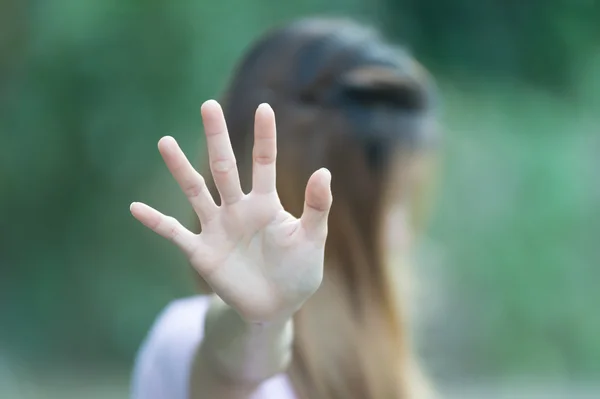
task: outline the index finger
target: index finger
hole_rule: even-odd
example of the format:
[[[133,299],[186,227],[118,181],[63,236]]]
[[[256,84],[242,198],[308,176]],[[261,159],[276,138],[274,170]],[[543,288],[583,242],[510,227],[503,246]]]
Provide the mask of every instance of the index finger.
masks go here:
[[[221,106],[214,100],[209,100],[204,103],[201,108],[201,112],[207,141],[207,145],[209,156],[210,168],[217,188],[221,197],[222,203],[227,204],[232,204],[240,200],[244,195],[241,188],[235,157],[231,144],[225,120]]]

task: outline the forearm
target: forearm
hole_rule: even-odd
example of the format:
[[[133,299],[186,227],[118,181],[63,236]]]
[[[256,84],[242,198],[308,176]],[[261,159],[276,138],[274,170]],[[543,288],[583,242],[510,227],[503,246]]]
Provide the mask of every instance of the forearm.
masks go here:
[[[264,324],[247,323],[231,308],[215,296],[212,301],[205,323],[205,333],[203,341],[196,353],[191,376],[191,399],[244,399],[249,397],[263,381],[284,370],[291,360],[293,333],[292,319]]]

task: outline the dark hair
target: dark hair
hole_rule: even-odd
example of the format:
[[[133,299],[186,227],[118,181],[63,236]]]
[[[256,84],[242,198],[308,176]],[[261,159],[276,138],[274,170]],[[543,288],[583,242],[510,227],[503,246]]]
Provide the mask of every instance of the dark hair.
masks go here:
[[[244,190],[250,190],[254,113],[260,103],[267,102],[273,107],[277,119],[278,135],[278,191],[285,209],[298,217],[302,211],[305,185],[310,174],[320,167],[328,167],[333,174],[332,187],[334,203],[330,216],[323,285],[295,317],[296,334],[294,359],[289,374],[299,395],[308,398],[397,398],[408,396],[410,354],[405,341],[402,315],[397,308],[395,290],[385,264],[385,250],[382,243],[384,213],[387,206],[387,190],[398,159],[434,143],[436,135],[429,122],[435,118],[435,90],[429,74],[404,50],[387,43],[373,30],[345,19],[310,18],[297,21],[268,33],[254,45],[240,63],[222,102]],[[220,197],[211,181],[209,185],[217,202]]]

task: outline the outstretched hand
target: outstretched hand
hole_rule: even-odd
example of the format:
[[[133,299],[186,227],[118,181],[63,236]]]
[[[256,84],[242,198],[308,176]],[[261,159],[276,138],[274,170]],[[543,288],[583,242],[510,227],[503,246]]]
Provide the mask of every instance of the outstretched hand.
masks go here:
[[[290,317],[320,286],[323,274],[324,250],[327,233],[327,220],[332,201],[330,185],[331,177],[329,170],[321,169],[311,175],[306,188],[304,210],[300,219],[295,218],[282,207],[276,189],[276,128],[273,110],[266,104],[261,104],[256,111],[254,131],[252,190],[247,195],[242,191],[235,159],[222,109],[215,100],[205,102],[201,110],[207,141],[211,172],[221,198],[221,205],[215,203],[201,175],[195,170],[172,137],[163,137],[158,144],[159,150],[168,168],[189,200],[199,219],[202,227],[201,234],[194,234],[177,221],[142,203],[132,203],[131,208],[132,215],[146,226],[176,244],[186,255],[192,265],[221,299],[234,309],[248,322],[267,322]]]

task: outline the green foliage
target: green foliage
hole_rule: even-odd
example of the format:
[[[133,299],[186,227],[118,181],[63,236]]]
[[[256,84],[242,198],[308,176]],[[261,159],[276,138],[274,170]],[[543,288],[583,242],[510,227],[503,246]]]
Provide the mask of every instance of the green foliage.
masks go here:
[[[449,348],[461,358],[460,366],[439,371],[456,377],[501,375],[515,377],[534,374],[555,378],[596,378],[600,372],[600,320],[592,305],[600,300],[596,287],[599,276],[600,192],[597,182],[598,166],[596,152],[600,144],[597,128],[599,119],[591,107],[580,103],[570,103],[523,89],[506,90],[506,84],[483,84],[478,92],[458,93],[446,88],[448,136],[445,149],[446,156],[438,209],[431,231],[434,242],[442,244],[444,275],[448,279],[449,301],[443,310],[448,313],[435,327],[450,334],[437,344],[439,352],[430,348],[435,357],[444,356],[444,348]]]
[[[600,40],[600,7],[595,0],[553,0],[549,2],[492,0],[463,0],[456,2],[447,2],[432,0],[384,0],[383,7],[387,11],[383,16],[383,24],[394,37],[407,41],[422,57],[440,65],[443,72],[470,77],[476,75],[520,78],[526,82],[557,92],[569,92],[571,85],[579,79],[580,63],[592,51],[597,51],[597,44]]]

